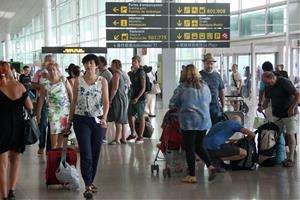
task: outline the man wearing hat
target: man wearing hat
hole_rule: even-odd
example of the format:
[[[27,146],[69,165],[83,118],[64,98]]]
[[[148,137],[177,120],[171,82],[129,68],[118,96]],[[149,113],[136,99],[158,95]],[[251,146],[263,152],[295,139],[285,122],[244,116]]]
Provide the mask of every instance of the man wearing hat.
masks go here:
[[[215,71],[214,70],[214,63],[216,62],[211,53],[208,53],[204,55],[204,59],[202,60],[204,63],[204,69],[200,71],[203,80],[207,83],[211,93],[212,99],[210,105],[210,113],[212,124],[213,125],[219,121],[220,119],[221,114],[224,110],[224,84],[222,79],[219,73]],[[221,106],[219,102],[219,100],[221,102]]]

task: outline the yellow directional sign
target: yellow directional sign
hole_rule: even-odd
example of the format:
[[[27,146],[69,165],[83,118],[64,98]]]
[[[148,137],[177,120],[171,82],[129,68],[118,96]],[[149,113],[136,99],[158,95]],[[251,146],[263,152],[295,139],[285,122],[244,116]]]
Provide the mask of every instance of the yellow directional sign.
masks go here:
[[[199,33],[199,39],[202,40],[206,39],[206,38],[205,35],[206,37],[205,33]]]
[[[113,22],[114,26],[118,26],[119,25],[119,21],[118,20],[114,20]]]
[[[218,33],[214,33],[214,39],[216,40],[220,40],[221,39],[221,35],[218,31]]]
[[[184,33],[184,40],[190,40],[191,38],[191,34],[189,33]]]
[[[190,27],[191,24],[189,23],[192,21],[188,20],[184,20],[184,27]]]
[[[121,26],[126,27],[127,25],[127,20],[121,20]]]
[[[184,14],[190,14],[191,12],[191,11],[190,7],[184,7]]]
[[[213,33],[209,33],[211,32],[207,33],[207,40],[213,40]]]
[[[192,33],[192,40],[198,40],[198,33]]]
[[[121,39],[124,41],[127,41],[129,39],[128,34],[129,33],[122,33]]]
[[[177,38],[178,40],[182,39],[182,34],[180,33],[178,33]]]
[[[127,6],[121,6],[121,13],[122,13],[126,14],[128,11]]]
[[[118,13],[119,12],[119,8],[118,7],[114,7],[113,10],[114,13]]]
[[[198,7],[192,7],[192,14],[198,14]]]
[[[192,27],[198,27],[198,20],[192,20]]]
[[[182,21],[180,20],[177,21],[177,26],[180,26],[178,27],[182,26]]]
[[[182,13],[182,8],[180,7],[177,8],[177,13],[180,14]]]
[[[114,35],[113,38],[115,40],[119,40],[119,35]]]
[[[205,14],[206,12],[206,8],[204,7],[199,7],[199,14]]]

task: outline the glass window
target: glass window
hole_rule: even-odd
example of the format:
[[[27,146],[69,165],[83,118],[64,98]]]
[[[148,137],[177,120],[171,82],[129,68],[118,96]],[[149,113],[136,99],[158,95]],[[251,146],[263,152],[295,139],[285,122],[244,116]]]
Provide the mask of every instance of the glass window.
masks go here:
[[[286,2],[286,0],[270,0],[271,5],[273,3],[282,2]]]
[[[264,34],[265,32],[265,10],[266,9],[247,13],[241,15],[241,36],[255,35]]]
[[[245,68],[245,67],[250,66],[250,55],[239,55],[237,58],[238,62],[237,63],[239,67],[239,72],[243,71]],[[241,76],[243,74],[242,72]]]
[[[276,33],[280,32],[284,32],[284,23],[285,19],[284,18],[285,6],[281,6],[279,7],[271,8],[268,15],[268,24],[267,29],[268,27],[268,33],[272,33],[272,32]]]
[[[106,26],[105,22],[106,22],[104,13],[102,14],[100,14],[99,17],[99,38],[105,38],[106,36]]]
[[[105,2],[107,1],[99,0],[98,1],[98,12],[105,12]]]
[[[59,9],[59,23],[62,24],[63,24],[70,21],[75,19],[76,17],[76,6],[75,4],[70,2],[66,2],[66,3],[61,4],[58,9]]]
[[[80,11],[80,17],[82,17],[90,15],[96,13],[97,9],[96,5],[96,1],[94,0],[88,0],[90,1],[85,0],[81,0],[79,1]]]
[[[59,30],[60,36],[59,34],[60,41],[60,45],[62,45],[74,43],[76,42],[76,34],[73,33],[76,33],[76,23],[67,23],[69,24],[65,24],[60,27]]]
[[[253,8],[259,6],[267,5],[266,4],[266,0],[250,0],[252,1],[248,0],[243,0],[241,1],[242,3],[242,9]]]
[[[94,16],[86,18],[85,18],[80,21],[80,41],[87,41],[92,40],[97,38],[97,37],[96,33],[97,35],[96,17]]]
[[[35,50],[40,50],[44,43],[43,40],[43,32],[38,32],[40,33],[36,33],[34,36],[35,42]]]
[[[231,40],[232,38],[236,38],[240,35],[237,34],[239,34],[238,31],[238,15],[233,15],[231,16],[230,17],[230,36]]]
[[[24,35],[27,35],[32,34],[32,25],[30,22],[26,27],[25,25],[24,31]]]
[[[34,21],[34,32],[38,32],[43,30],[43,22],[41,14],[40,16],[36,16],[33,21]]]
[[[239,1],[237,0],[216,0],[216,3],[230,3],[230,10],[231,12],[236,11],[238,11],[239,5]]]

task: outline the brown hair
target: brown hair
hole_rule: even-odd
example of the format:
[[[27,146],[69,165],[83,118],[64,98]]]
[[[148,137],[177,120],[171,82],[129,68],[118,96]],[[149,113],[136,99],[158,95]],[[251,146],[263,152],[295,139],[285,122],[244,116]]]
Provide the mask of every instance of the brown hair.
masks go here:
[[[117,69],[120,70],[122,69],[122,65],[120,60],[114,59],[116,60],[112,60],[112,64],[115,64]]]
[[[180,79],[180,82],[184,84],[189,87],[191,87],[200,88],[202,85],[203,83],[203,79],[202,81],[201,76],[197,68],[192,64],[188,64],[190,65],[186,65],[182,71]]]
[[[0,61],[0,80],[2,80],[6,77],[10,76],[11,72],[11,69],[9,63],[5,61]]]
[[[73,65],[75,66],[71,69],[71,73],[73,73],[75,77],[79,77],[80,75],[80,67],[76,65]]]
[[[132,60],[137,60],[140,64],[141,60],[140,56],[135,55],[135,56],[132,57]]]

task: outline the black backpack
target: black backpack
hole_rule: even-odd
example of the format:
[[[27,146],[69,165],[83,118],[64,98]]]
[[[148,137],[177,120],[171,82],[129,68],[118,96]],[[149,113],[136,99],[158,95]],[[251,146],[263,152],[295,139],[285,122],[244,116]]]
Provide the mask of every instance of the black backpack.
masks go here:
[[[279,127],[274,123],[270,122],[269,122],[259,127],[255,133],[258,133],[257,144],[258,142],[258,164],[263,167],[267,167],[276,165],[276,154],[278,143],[279,143],[280,131]]]
[[[232,170],[252,170],[255,168],[255,164],[257,161],[257,152],[255,143],[253,139],[251,140],[250,140],[246,138],[239,139],[235,145],[246,150],[247,151],[247,155],[244,159],[235,161],[230,161],[230,166]]]
[[[139,69],[142,70],[145,72],[146,83],[145,88],[145,92],[150,92],[152,88],[152,82],[151,84],[150,79],[148,75],[146,69],[145,71],[146,67],[145,66]]]
[[[149,118],[147,117],[145,117],[145,127],[143,135],[143,137],[147,138],[151,138],[153,134],[154,130],[154,129]],[[140,122],[138,118],[135,121],[135,125],[137,133],[139,133],[139,128]]]

